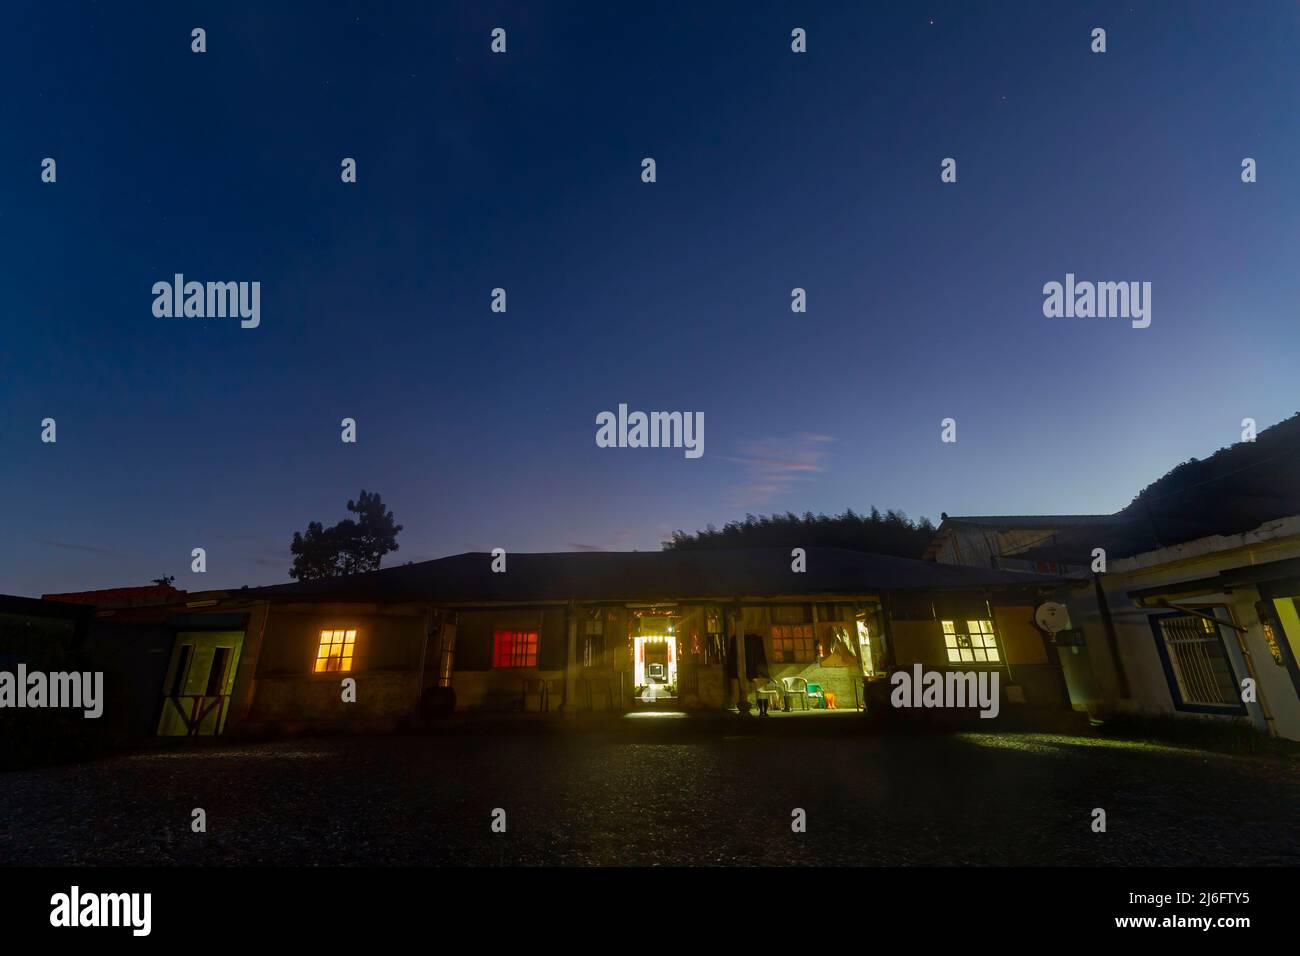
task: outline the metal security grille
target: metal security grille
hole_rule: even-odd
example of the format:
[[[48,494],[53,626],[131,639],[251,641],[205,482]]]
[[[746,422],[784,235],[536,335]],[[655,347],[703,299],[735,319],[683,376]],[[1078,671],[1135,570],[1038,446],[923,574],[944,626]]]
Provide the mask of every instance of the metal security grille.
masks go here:
[[[1170,664],[1182,701],[1187,704],[1210,706],[1230,706],[1239,705],[1234,675],[1227,659],[1218,626],[1205,619],[1189,616],[1180,616],[1162,619],[1160,625]]]

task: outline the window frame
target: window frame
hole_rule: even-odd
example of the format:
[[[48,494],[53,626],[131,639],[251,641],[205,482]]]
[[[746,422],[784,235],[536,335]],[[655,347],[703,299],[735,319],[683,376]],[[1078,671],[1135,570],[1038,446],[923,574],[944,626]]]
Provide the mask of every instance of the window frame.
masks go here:
[[[712,666],[723,667],[726,663],[726,645],[725,638],[726,626],[725,615],[722,609],[715,606],[705,608],[703,615],[703,666]]]
[[[1175,618],[1186,618],[1204,625],[1211,622],[1180,610],[1150,615],[1148,619],[1174,708],[1182,712],[1220,715],[1225,716],[1246,716],[1249,712],[1240,698],[1241,679],[1227,646],[1223,630],[1223,619],[1218,618],[1216,611],[1222,609],[1227,610],[1224,605],[1186,605],[1187,609],[1210,615],[1216,622],[1212,634],[1217,638],[1219,649],[1233,684],[1233,704],[1214,704],[1192,703],[1185,701],[1168,647],[1161,622]]]
[[[802,664],[818,662],[818,652],[815,625],[809,622],[799,623],[772,624],[770,636],[772,655],[771,664]],[[806,648],[807,657],[798,656],[802,648]],[[777,633],[783,631],[792,632],[798,630],[807,633]],[[786,653],[792,655],[787,658]]]
[[[493,628],[493,636],[491,662],[491,670],[508,670],[537,669],[538,665],[540,640],[540,629],[533,630],[513,628]],[[503,636],[508,636],[510,640],[507,653],[503,654],[500,641]],[[521,636],[525,638],[521,645],[518,640]],[[522,646],[523,650],[521,655],[518,648]]]
[[[318,631],[317,653],[312,663],[312,674],[317,675],[331,675],[353,673],[356,669],[356,645],[360,629],[354,627],[325,627]],[[335,646],[341,647],[340,653],[336,656],[332,651]],[[334,635],[342,635],[341,639],[335,640]],[[337,661],[338,666],[328,666]],[[327,666],[320,667],[323,662]]]
[[[1005,647],[1001,644],[993,619],[976,618],[972,619],[939,619],[942,634],[947,665],[1001,667],[1006,664]],[[978,659],[976,653],[984,653],[984,659]],[[971,655],[969,659],[962,657],[965,652]],[[963,625],[962,630],[957,628],[958,623]],[[990,652],[996,656],[989,660]],[[953,656],[955,651],[958,655],[955,660]]]
[[[605,631],[605,622],[602,611],[580,618],[582,624],[581,639],[581,666],[589,668],[599,668],[604,666],[606,658]]]

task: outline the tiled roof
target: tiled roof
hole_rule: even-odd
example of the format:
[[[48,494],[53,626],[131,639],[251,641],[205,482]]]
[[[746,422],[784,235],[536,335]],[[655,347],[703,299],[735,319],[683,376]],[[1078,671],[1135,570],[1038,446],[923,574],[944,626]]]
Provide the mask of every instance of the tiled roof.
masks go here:
[[[188,593],[170,586],[156,584],[148,586],[111,588],[87,591],[50,594],[42,595],[42,600],[87,605],[103,608],[116,608],[166,604],[181,600]]]

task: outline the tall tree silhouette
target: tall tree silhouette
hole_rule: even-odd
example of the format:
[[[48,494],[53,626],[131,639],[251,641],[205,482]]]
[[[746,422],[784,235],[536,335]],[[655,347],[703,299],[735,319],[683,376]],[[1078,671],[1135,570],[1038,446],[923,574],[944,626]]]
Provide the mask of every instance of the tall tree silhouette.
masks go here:
[[[395,538],[403,527],[395,523],[393,513],[386,509],[379,493],[370,493],[363,489],[358,499],[347,501],[347,510],[359,516],[356,520],[347,518],[328,528],[317,522],[310,522],[305,533],[295,532],[290,547],[295,559],[289,571],[290,577],[300,580],[315,580],[377,570],[384,554],[400,549]]]

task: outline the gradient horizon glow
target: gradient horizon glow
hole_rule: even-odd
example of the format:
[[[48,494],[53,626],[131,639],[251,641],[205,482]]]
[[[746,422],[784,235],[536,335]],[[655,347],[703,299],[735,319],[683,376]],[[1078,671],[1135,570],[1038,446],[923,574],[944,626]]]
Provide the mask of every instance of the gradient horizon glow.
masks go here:
[[[899,509],[909,514],[1113,512],[1172,466],[1238,441],[1244,416],[1266,427],[1296,412],[1300,115],[1300,6],[1283,3],[724,3],[644,5],[582,3],[406,4],[371,13],[368,4],[9,4],[2,15],[5,136],[0,161],[5,346],[0,353],[0,487],[8,504],[0,561],[0,592],[24,595],[142,584],[164,573],[189,590],[287,581],[290,536],[314,519],[332,525],[362,488],[380,492],[405,529],[385,566],[470,550],[656,549],[668,534],[765,512]],[[1152,327],[1135,331],[1126,320],[1044,319],[1041,286],[1070,272],[1086,279],[1152,281]],[[704,411],[707,452],[697,461],[671,450],[597,448],[595,414],[624,402],[631,408]],[[179,272],[192,279],[261,281],[261,327],[244,331],[235,320],[155,319],[150,286]],[[507,28],[508,54],[489,54],[489,31]],[[358,183],[339,183],[341,158],[357,158]],[[1093,26],[1108,29],[1108,53],[1088,51]],[[358,444],[339,442],[341,418],[358,420]],[[808,30],[808,54],[790,53],[790,29]],[[940,443],[940,419],[958,419],[958,443]],[[207,549],[208,574],[189,572],[191,548]],[[958,183],[940,184],[939,162],[957,158]],[[58,444],[40,443],[42,418],[58,420]],[[495,286],[508,289],[509,312],[488,311]],[[190,53],[192,27],[207,29],[208,53]],[[43,157],[58,160],[58,183],[39,182]],[[794,286],[808,290],[808,313],[790,313]],[[658,183],[639,181],[644,156],[657,159]],[[1245,156],[1258,160],[1259,182],[1239,181]]]

